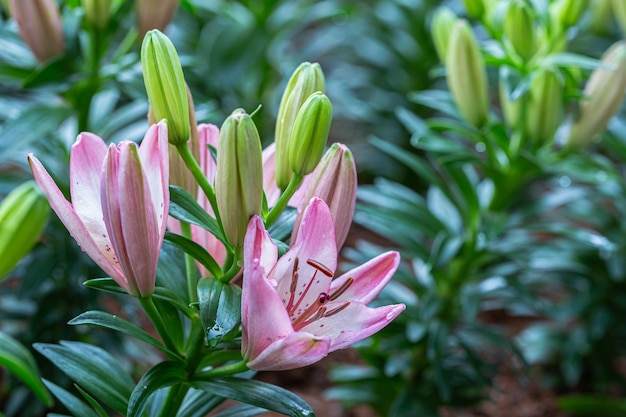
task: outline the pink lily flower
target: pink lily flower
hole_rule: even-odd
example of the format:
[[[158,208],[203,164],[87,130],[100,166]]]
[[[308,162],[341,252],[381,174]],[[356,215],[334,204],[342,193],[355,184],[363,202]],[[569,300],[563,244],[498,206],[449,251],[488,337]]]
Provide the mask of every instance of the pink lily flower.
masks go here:
[[[31,154],[28,157],[35,179],[48,198],[51,206],[81,248],[129,294],[139,297],[149,297],[154,291],[157,263],[164,236],[169,205],[168,176],[169,178],[167,127],[164,122],[150,127],[140,147],[128,140],[108,147],[100,137],[90,133],[81,133],[72,147],[70,157],[70,191],[72,202],[67,201],[49,174],[38,159]]]
[[[244,242],[244,272],[242,302],[242,354],[249,368],[257,370],[286,370],[306,366],[318,361],[333,351],[344,348],[375,333],[387,325],[405,309],[405,305],[399,304],[373,308],[366,307],[389,281],[399,265],[399,253],[387,252],[333,280],[337,262],[337,254],[332,217],[329,208],[323,200],[313,197],[304,215],[296,242],[288,252],[278,259],[276,247],[258,216],[254,216],[250,222]]]

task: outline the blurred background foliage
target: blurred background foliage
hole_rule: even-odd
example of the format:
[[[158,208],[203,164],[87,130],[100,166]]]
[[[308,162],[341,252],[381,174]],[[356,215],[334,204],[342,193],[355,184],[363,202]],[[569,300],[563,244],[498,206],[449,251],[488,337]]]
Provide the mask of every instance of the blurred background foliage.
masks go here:
[[[531,377],[538,372],[543,385],[560,393],[578,391],[592,396],[564,396],[560,406],[574,412],[608,415],[624,405],[619,401],[601,401],[603,394],[618,398],[623,394],[626,329],[626,184],[624,180],[626,153],[626,115],[621,109],[598,141],[574,148],[567,146],[567,129],[577,117],[584,87],[603,52],[621,37],[619,0],[576,1],[404,0],[331,0],[217,1],[183,0],[165,31],[177,47],[200,122],[219,123],[238,106],[250,111],[263,106],[254,118],[265,144],[271,142],[281,92],[294,68],[302,61],[320,62],[335,111],[330,139],[348,144],[356,156],[361,185],[351,249],[344,251],[345,264],[361,262],[390,247],[400,251],[405,262],[380,299],[381,304],[404,302],[408,310],[387,328],[358,346],[360,364],[335,366],[330,375],[335,385],[326,395],[348,407],[367,403],[381,416],[437,416],[443,406],[461,407],[484,399],[495,375],[505,367]],[[136,25],[137,2],[112,0],[109,19],[100,27],[88,19],[80,0],[58,1],[63,23],[64,52],[39,63],[21,37],[5,3],[0,26],[0,198],[31,177],[25,154],[35,152],[67,193],[69,149],[79,131],[91,131],[112,142],[141,138],[147,126],[147,104],[139,60],[140,29]],[[79,313],[105,303],[132,318],[136,308],[84,288],[81,282],[102,274],[78,249],[56,217],[52,215],[36,247],[8,276],[0,288],[0,329],[29,348],[34,341],[91,340],[136,367],[143,360],[135,347],[97,332],[86,333],[65,324]],[[469,22],[487,64],[488,120],[482,125],[469,123],[447,89],[445,57],[437,57],[431,33],[432,18],[442,6]],[[513,95],[530,100],[536,75],[547,67],[558,74],[560,92],[555,102],[562,112],[549,135],[540,139],[508,118],[504,106]],[[523,58],[503,28],[507,12],[515,2],[531,9],[534,30],[553,46],[536,54],[542,59]],[[7,416],[41,416],[45,408],[14,377],[3,373],[0,382],[0,409]],[[35,355],[43,376],[59,384],[64,377]],[[523,320],[524,326],[511,326],[513,320]],[[361,233],[366,228],[378,236]]]

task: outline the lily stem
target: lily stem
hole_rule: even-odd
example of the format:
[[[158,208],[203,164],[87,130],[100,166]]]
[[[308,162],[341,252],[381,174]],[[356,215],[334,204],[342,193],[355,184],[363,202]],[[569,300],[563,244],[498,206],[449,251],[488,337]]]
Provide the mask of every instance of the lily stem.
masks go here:
[[[215,192],[213,187],[209,182],[198,163],[192,154],[186,143],[176,145],[177,151],[178,151],[185,164],[196,180],[209,201],[214,212],[217,221],[221,229],[222,225],[221,218],[218,209]]]
[[[291,178],[290,182],[279,198],[275,205],[271,210],[265,220],[265,225],[268,229],[278,218],[286,206],[293,195],[297,190],[301,184],[304,178],[302,175],[298,175],[294,173]]]
[[[194,260],[189,254],[185,253],[185,257],[186,275],[188,291],[189,302],[190,304],[194,303],[198,301],[196,286],[196,270]],[[182,235],[186,238],[192,240],[192,236],[191,227],[189,223],[180,220],[181,231]]]
[[[175,416],[179,410],[182,403],[186,395],[189,388],[188,384],[178,384],[171,387],[170,388],[166,397],[164,401],[161,409],[158,415],[160,417],[168,417]]]
[[[144,298],[138,297],[141,304],[144,310],[150,319],[154,326],[157,332],[160,336],[167,347],[174,352],[179,352],[178,348],[177,348],[170,337],[164,322],[153,300],[152,296]]]

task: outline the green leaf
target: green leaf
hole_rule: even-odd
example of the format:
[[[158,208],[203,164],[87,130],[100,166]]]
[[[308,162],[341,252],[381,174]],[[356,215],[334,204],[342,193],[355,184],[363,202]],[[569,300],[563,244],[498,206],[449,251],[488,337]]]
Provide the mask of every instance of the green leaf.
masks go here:
[[[183,403],[176,417],[204,417],[219,405],[224,402],[224,398],[219,396],[213,395],[209,393],[191,388],[190,388],[189,392],[185,398]]]
[[[197,260],[209,270],[214,277],[221,277],[222,273],[221,268],[214,259],[204,248],[193,241],[183,236],[168,232],[167,231],[164,238],[165,242],[177,247]]]
[[[166,361],[158,364],[153,367],[145,373],[137,384],[130,397],[127,410],[124,411],[128,417],[140,417],[148,405],[148,400],[156,391],[176,384],[185,382],[187,377],[187,373],[184,362],[176,361]]]
[[[84,312],[67,323],[71,325],[88,325],[107,328],[118,331],[133,337],[155,347],[171,358],[179,356],[170,350],[155,338],[137,326],[115,315],[105,312],[95,310]]]
[[[193,381],[192,386],[213,394],[236,400],[241,402],[293,417],[314,417],[315,415],[313,411],[307,403],[295,394],[280,387],[269,384],[264,382],[233,377],[224,377],[220,378],[212,378],[206,381]]]
[[[241,288],[233,284],[226,283],[214,278],[201,278],[197,287],[200,311],[200,316],[207,338],[209,345],[213,347],[220,343],[223,337],[239,326],[241,319]]]
[[[176,219],[184,221],[188,223],[197,225],[207,230],[226,245],[229,245],[216,220],[207,213],[196,201],[190,194],[180,187],[170,185],[170,203],[169,214]]]
[[[84,286],[102,291],[118,294],[127,294],[125,290],[118,285],[113,279],[108,277],[102,278],[96,278],[87,280],[83,284]]]
[[[40,400],[46,407],[52,406],[53,402],[52,398],[41,381],[41,377],[36,363],[30,352],[25,347],[12,337],[0,331],[0,365],[19,378]]]
[[[408,97],[412,102],[426,106],[452,117],[456,119],[461,119],[461,116],[453,102],[451,94],[447,91],[443,90],[430,90],[426,91],[414,92],[409,93]]]
[[[69,392],[49,381],[45,380],[43,381],[47,387],[54,395],[67,409],[74,417],[99,417],[97,413],[78,398]]]
[[[186,276],[186,266],[184,252],[178,248],[170,244],[164,244],[161,249],[157,267],[156,280],[156,285],[168,289],[177,300],[186,305],[190,303],[186,280],[180,278]]]
[[[124,369],[120,366],[119,361],[100,348],[88,344],[77,342],[62,341],[60,345],[37,343],[33,347],[49,360],[71,379],[101,402],[121,413],[126,411],[128,400],[135,384],[132,379]]]
[[[568,395],[559,399],[558,404],[559,408],[577,415],[601,416],[606,417],[623,417],[626,413],[626,401],[601,396],[583,395]]]
[[[575,67],[592,70],[599,68],[604,68],[611,69],[612,66],[602,62],[602,61],[585,56],[566,52],[561,53],[553,53],[544,58],[543,63],[547,65],[552,65],[560,67]]]
[[[79,386],[75,384],[74,385],[75,387],[83,397],[93,409],[97,412],[100,417],[108,417],[108,415],[102,406],[90,395],[83,389]]]
[[[404,164],[427,182],[431,184],[439,184],[440,180],[435,174],[429,164],[415,155],[413,155],[401,148],[388,142],[374,137],[371,141],[372,145]]]
[[[246,404],[240,404],[229,408],[215,415],[214,417],[251,417],[256,416],[262,413],[266,412],[266,410],[262,408],[257,407]]]

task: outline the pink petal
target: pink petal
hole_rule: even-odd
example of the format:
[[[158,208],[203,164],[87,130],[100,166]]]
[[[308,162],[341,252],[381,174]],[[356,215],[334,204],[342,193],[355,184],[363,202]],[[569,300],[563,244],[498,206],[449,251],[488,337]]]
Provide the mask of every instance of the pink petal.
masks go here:
[[[296,320],[309,309],[316,305],[322,293],[328,293],[337,264],[337,255],[333,224],[329,208],[322,200],[314,198],[306,209],[296,244],[284,255],[279,260],[274,268],[268,275],[279,283],[277,291],[291,315],[292,320]],[[297,258],[297,276],[293,273],[296,260]]]
[[[330,352],[347,347],[357,342],[366,338],[382,329],[400,314],[405,308],[405,304],[390,305],[377,308],[370,308],[363,304],[358,302],[349,302],[334,301],[325,305],[327,313],[340,309],[337,313],[316,320],[302,328],[300,332],[308,332],[320,337],[327,337],[331,338]]]
[[[329,295],[334,299],[341,301],[358,301],[366,305],[375,298],[390,280],[397,269],[400,261],[400,255],[396,252],[387,252],[348,272],[333,281],[331,285]]]
[[[217,149],[219,134],[219,129],[217,126],[210,124],[200,124],[198,127],[198,134],[200,154],[199,163],[204,174],[210,183],[213,184],[215,176],[216,167],[216,163],[211,154],[208,145],[210,145],[216,149]],[[202,193],[201,189],[199,193]]]
[[[280,190],[276,184],[275,167],[275,150],[276,146],[274,142],[264,149],[262,153],[263,173],[263,187],[266,197],[268,207],[273,207],[279,199],[281,193]]]
[[[103,221],[98,222],[92,219],[87,226],[77,213],[72,205],[66,199],[38,159],[30,153],[29,161],[35,180],[48,198],[51,206],[77,243],[103,271],[113,278],[118,284],[128,292],[129,288],[128,284],[113,252],[109,238]],[[77,199],[86,198],[79,194],[75,193]],[[103,212],[98,205],[97,211]],[[99,194],[96,201],[100,201]]]
[[[262,353],[246,364],[249,368],[257,370],[276,371],[294,369],[310,365],[324,358],[329,352],[330,343],[328,338],[320,338],[308,333],[298,332],[289,335],[270,344]]]
[[[160,123],[150,126],[140,146],[138,152],[140,161],[140,169],[143,169],[148,184],[151,202],[155,212],[158,213],[157,219],[160,236],[164,236],[169,207],[169,164],[168,141],[167,124],[160,121]]]
[[[284,338],[294,331],[281,299],[276,292],[271,282],[265,278],[265,266],[270,265],[276,261],[277,249],[264,229],[263,222],[258,216],[254,216],[250,221],[244,241],[244,266],[242,296],[242,325],[243,329],[242,350],[243,356],[248,359],[253,359],[260,355],[271,343]]]

